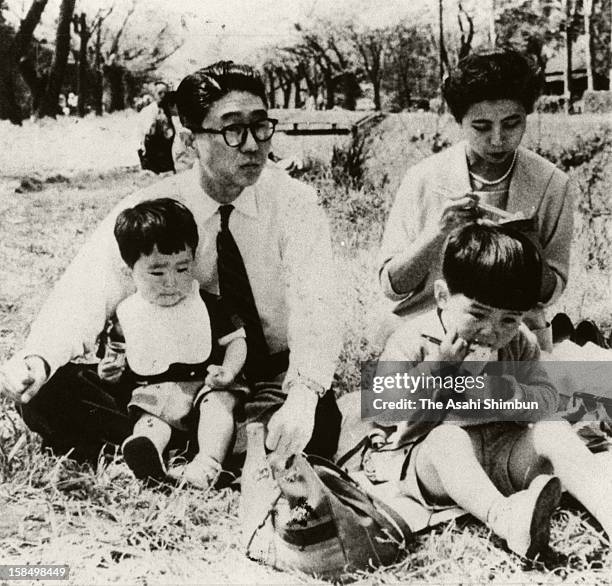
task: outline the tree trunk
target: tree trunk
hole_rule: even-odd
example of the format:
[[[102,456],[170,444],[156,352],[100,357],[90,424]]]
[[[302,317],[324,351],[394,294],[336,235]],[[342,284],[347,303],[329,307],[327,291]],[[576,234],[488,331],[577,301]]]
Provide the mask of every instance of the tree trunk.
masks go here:
[[[55,117],[58,111],[58,103],[59,95],[63,81],[68,57],[70,49],[70,29],[76,0],[62,0],[56,37],[55,52],[51,68],[45,93],[42,97],[38,110],[38,117],[48,116]]]
[[[16,99],[15,77],[15,73],[13,65],[8,56],[2,56],[0,59],[5,66],[0,64],[0,119],[8,119],[12,124],[21,125],[22,117],[22,113]]]
[[[587,90],[591,92],[594,88],[593,79],[593,68],[591,48],[591,44],[592,42],[591,37],[593,6],[593,0],[584,0],[583,6],[584,14],[585,40],[585,55],[587,79]]]
[[[565,0],[565,37],[566,59],[566,63],[564,81],[564,110],[567,115],[570,111],[571,99],[572,63],[572,0]]]
[[[294,105],[296,109],[302,108],[303,103],[301,97],[301,78],[296,75],[294,79],[294,89],[295,93],[294,98]]]
[[[438,12],[439,22],[439,74],[440,88],[442,87],[442,83],[444,78],[444,65],[446,56],[445,53],[444,35],[443,20],[443,0],[439,0]]]
[[[496,43],[496,0],[490,0],[489,25],[489,42],[491,47],[495,47]]]
[[[266,71],[266,76],[268,80],[269,88],[268,93],[269,107],[272,109],[276,108],[276,93],[274,72],[268,68]]]
[[[77,89],[78,97],[77,110],[79,117],[84,117],[86,113],[86,105],[88,89],[88,64],[87,49],[91,33],[87,23],[85,13],[80,13],[78,20],[78,25],[77,30],[80,39],[78,68]]]
[[[94,108],[97,116],[102,116],[103,112],[103,81],[102,66],[101,43],[101,23],[98,23],[96,34],[95,55],[95,60],[94,65],[95,71],[94,76],[95,80],[94,97]]]
[[[6,74],[6,80],[1,80],[9,109],[11,120],[21,119],[21,113],[17,104],[15,92],[15,78],[18,69],[31,92],[34,104],[37,104],[39,100],[41,81],[38,77],[35,67],[30,63],[26,61],[26,55],[32,41],[34,31],[38,25],[48,0],[34,0],[21,23],[9,50],[9,68]]]
[[[324,83],[325,87],[326,99],[325,109],[328,110],[333,109],[335,102],[335,85],[331,71],[329,69],[325,69],[323,73],[324,75]]]
[[[115,63],[111,63],[111,64],[104,66],[104,76],[108,85],[107,85],[109,96],[107,104],[107,111],[111,113],[115,111],[123,110],[124,104],[124,84],[123,79],[124,71],[122,67]]]
[[[34,31],[39,23],[43,12],[47,4],[48,0],[34,0],[26,16],[21,22],[20,26],[13,43],[13,57],[17,63],[26,53],[31,42]]]

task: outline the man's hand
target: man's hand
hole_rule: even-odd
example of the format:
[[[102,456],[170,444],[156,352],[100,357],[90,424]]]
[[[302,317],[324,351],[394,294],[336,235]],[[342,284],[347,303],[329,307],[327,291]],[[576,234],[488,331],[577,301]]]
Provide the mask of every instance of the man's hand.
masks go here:
[[[204,383],[212,388],[224,388],[233,383],[235,376],[233,372],[227,367],[216,365],[211,365],[207,368],[208,374]]]
[[[28,403],[46,381],[48,365],[43,358],[39,356],[32,355],[24,358],[20,357],[14,357],[3,365],[0,369],[0,394],[3,394],[18,403]]]
[[[97,372],[100,379],[106,382],[113,384],[117,383],[120,379],[125,369],[125,362],[117,362],[116,357],[110,356],[112,357],[105,357],[98,363]]]
[[[316,407],[319,399],[315,392],[303,384],[293,383],[283,406],[272,416],[268,426],[268,431],[266,441],[266,447],[278,455],[287,457],[293,454],[302,452],[312,437],[314,427]]]

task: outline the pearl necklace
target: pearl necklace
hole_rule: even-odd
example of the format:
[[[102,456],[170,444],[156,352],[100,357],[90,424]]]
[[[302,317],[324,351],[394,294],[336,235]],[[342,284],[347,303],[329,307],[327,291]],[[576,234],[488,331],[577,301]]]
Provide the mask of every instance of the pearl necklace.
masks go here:
[[[499,178],[494,180],[488,180],[470,171],[469,172],[470,177],[471,177],[480,183],[484,185],[493,186],[501,183],[508,178],[512,171],[516,161],[517,157],[518,150],[515,150],[513,156],[511,164],[507,171]]]

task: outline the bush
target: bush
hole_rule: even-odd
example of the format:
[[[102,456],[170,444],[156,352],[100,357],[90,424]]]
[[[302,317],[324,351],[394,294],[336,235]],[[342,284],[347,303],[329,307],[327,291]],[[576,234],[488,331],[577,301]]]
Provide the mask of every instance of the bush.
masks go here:
[[[584,112],[593,113],[603,113],[612,112],[612,91],[585,91],[583,95],[584,108]]]
[[[536,152],[566,172],[572,169],[580,166],[590,161],[597,155],[608,149],[612,144],[612,128],[607,126],[602,126],[585,136],[576,136],[573,142],[568,145],[553,144],[546,147],[540,146],[534,147]]]
[[[367,147],[367,134],[360,132],[355,132],[347,146],[342,146],[334,145],[331,160],[331,173],[335,183],[339,186],[345,186],[348,188],[359,189],[363,187],[365,179],[365,164],[369,156],[369,151]]]

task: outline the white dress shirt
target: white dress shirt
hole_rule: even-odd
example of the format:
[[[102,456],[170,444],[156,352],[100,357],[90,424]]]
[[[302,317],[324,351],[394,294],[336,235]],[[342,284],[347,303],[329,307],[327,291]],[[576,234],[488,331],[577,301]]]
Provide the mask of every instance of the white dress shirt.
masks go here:
[[[272,353],[290,348],[289,380],[298,375],[312,379],[326,388],[330,387],[342,340],[328,221],[322,209],[317,206],[314,189],[290,177],[283,171],[270,164],[265,168],[256,184],[246,188],[233,203],[235,209],[230,217],[229,226],[243,257],[267,342]],[[113,235],[115,219],[120,210],[147,199],[171,197],[183,202],[193,212],[199,231],[199,244],[196,254],[194,275],[202,288],[212,293],[218,293],[216,237],[220,227],[219,204],[204,192],[199,181],[199,167],[165,179],[122,200],[95,231],[58,282],[32,326],[23,353],[41,355],[49,364],[52,372],[72,359],[92,350],[97,336],[120,302],[135,291]]]

